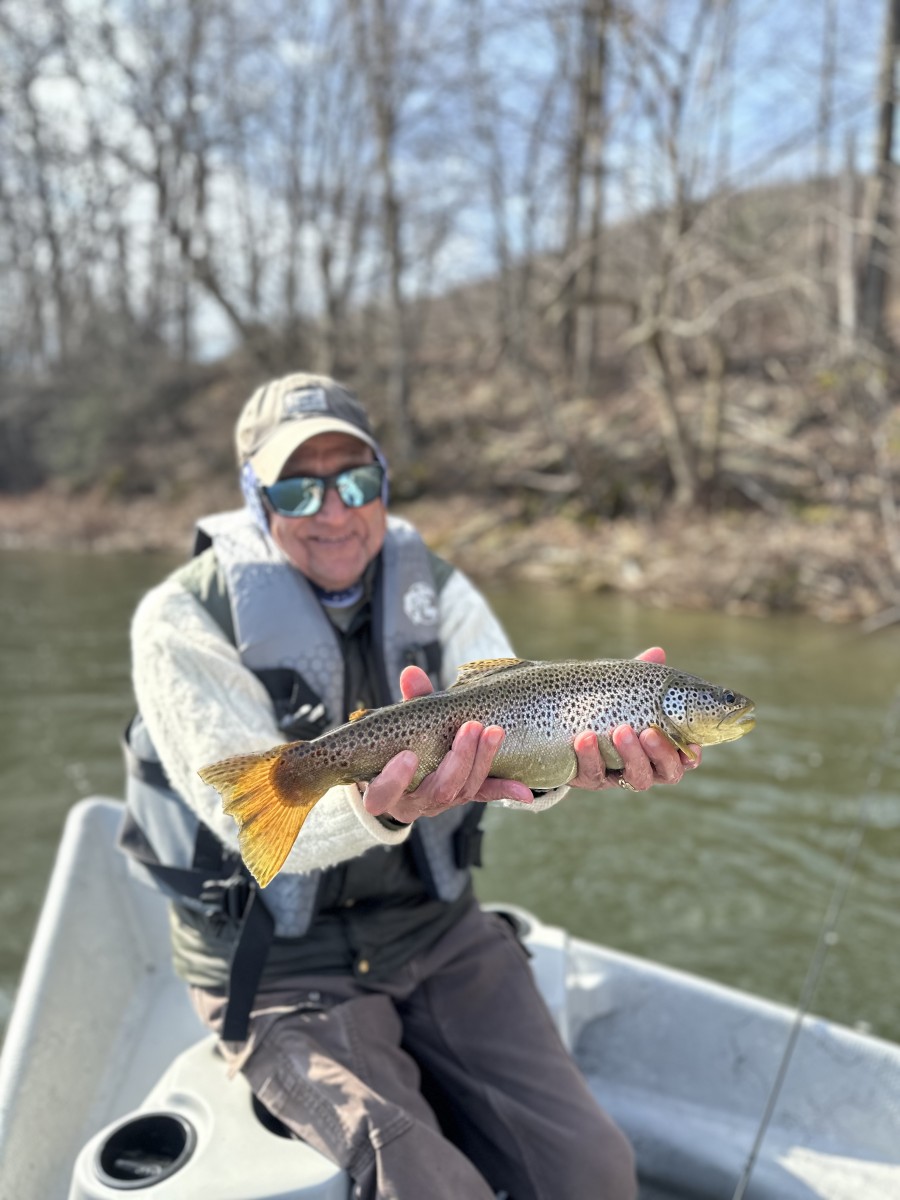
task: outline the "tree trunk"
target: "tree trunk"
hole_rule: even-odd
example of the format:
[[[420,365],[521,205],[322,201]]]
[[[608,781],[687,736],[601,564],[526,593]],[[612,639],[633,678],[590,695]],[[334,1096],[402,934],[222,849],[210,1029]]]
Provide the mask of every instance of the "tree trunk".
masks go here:
[[[852,353],[856,347],[858,332],[858,306],[856,260],[856,238],[854,230],[857,214],[857,189],[854,139],[851,133],[846,140],[845,165],[841,181],[841,197],[839,207],[839,225],[837,234],[836,267],[838,339],[840,355],[846,356]]]
[[[875,171],[871,184],[868,209],[868,242],[863,271],[860,302],[860,330],[875,343],[882,343],[887,339],[884,321],[885,307],[890,275],[891,238],[893,226],[894,178],[893,145],[895,114],[895,91],[894,78],[900,56],[900,0],[886,0],[886,19],[879,86],[879,116]]]
[[[697,502],[698,484],[696,469],[689,442],[677,404],[675,383],[663,340],[662,334],[657,331],[647,341],[645,351],[650,375],[654,381],[659,421],[667,456],[674,482],[674,506],[679,509],[691,508]]]
[[[585,152],[587,173],[591,183],[588,237],[590,253],[583,267],[583,280],[578,289],[579,300],[585,296],[595,296],[600,290],[606,183],[605,172],[606,110],[609,9],[608,0],[595,0],[591,36],[588,125]],[[599,354],[600,326],[600,309],[592,303],[583,314],[581,336],[577,349],[576,385],[581,392],[588,392],[596,377]]]
[[[387,264],[390,335],[387,405],[392,455],[395,465],[401,469],[413,460],[418,440],[412,417],[408,316],[404,288],[405,265],[402,244],[402,205],[395,179],[395,148],[397,116],[393,93],[393,70],[397,51],[385,0],[371,0],[371,28],[367,29],[363,9],[366,0],[353,0],[352,7],[355,20],[359,60],[365,74],[374,121],[377,170],[381,186],[381,217],[383,250]]]
[[[599,264],[599,244],[602,219],[602,165],[608,0],[584,0],[580,15],[579,67],[575,87],[574,113],[567,164],[567,210],[563,257],[563,268],[567,275],[561,291],[560,345],[565,378],[570,381],[584,376],[584,369],[579,373],[579,323],[580,295],[594,291]],[[579,261],[582,255],[585,176],[589,174],[593,181],[589,254],[583,262]],[[592,309],[592,327],[596,322],[596,310]],[[588,346],[588,364],[593,358]]]

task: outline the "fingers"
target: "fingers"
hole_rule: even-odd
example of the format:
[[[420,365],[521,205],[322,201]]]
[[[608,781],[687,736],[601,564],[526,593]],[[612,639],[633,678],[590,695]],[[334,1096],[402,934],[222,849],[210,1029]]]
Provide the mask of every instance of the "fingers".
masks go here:
[[[486,778],[497,750],[503,739],[503,731],[496,726],[485,729],[479,722],[466,722],[458,730],[450,750],[435,770],[425,778],[413,794],[427,807],[444,807],[473,798]]]
[[[612,731],[611,740],[623,760],[623,766],[614,778],[617,783],[620,778],[630,785],[631,790],[642,791],[651,787],[656,780],[654,776],[654,764],[651,760],[647,749],[630,725],[621,725]],[[658,750],[655,744],[651,744],[651,749]]]
[[[458,730],[451,748],[436,769],[424,778],[414,791],[408,791],[416,771],[416,755],[406,751],[394,757],[368,786],[364,796],[365,809],[373,815],[388,814],[405,823],[424,815],[433,815],[446,809],[473,800],[484,801],[509,797],[529,804],[534,799],[528,787],[514,781],[488,778],[496,754],[503,740],[504,732],[499,726],[484,727],[479,722],[467,722]]]
[[[402,800],[411,784],[418,765],[417,756],[411,751],[403,751],[391,759],[377,776],[367,785],[363,799],[365,809],[375,817],[389,812],[400,820],[407,819],[395,811]]]
[[[503,799],[516,801],[525,804],[531,804],[534,800],[534,794],[527,786],[517,781],[492,777],[487,778],[473,799],[480,802],[486,802]]]
[[[638,737],[630,725],[620,725],[612,732],[612,741],[623,760],[623,767],[618,776],[635,791],[642,791],[658,783],[675,784],[681,780],[686,770],[699,765],[700,747],[692,747],[697,757],[693,762],[674,746],[672,742],[655,728],[643,730]]]
[[[411,665],[402,670],[399,682],[402,697],[404,701],[430,694],[434,689],[426,672],[417,666]]]
[[[600,781],[585,785],[580,780],[584,777],[597,778],[592,760],[586,759],[584,767],[579,753],[579,774],[573,782],[574,786],[604,787],[617,785],[621,782],[631,790],[643,791],[657,783],[678,783],[686,771],[700,765],[700,746],[691,746],[695,758],[684,754],[656,729],[646,729],[638,737],[630,725],[620,725],[611,733],[612,741],[623,760],[623,768],[613,773],[605,772],[601,758]],[[653,646],[636,656],[638,660],[665,665],[666,653],[662,647]],[[578,738],[574,744],[578,754]]]
[[[677,749],[665,736],[655,729],[646,729],[638,736],[630,725],[622,724],[612,731],[611,739],[624,763],[621,769],[608,771],[600,751],[596,734],[588,731],[578,735],[573,743],[578,762],[578,771],[570,786],[595,790],[615,786],[627,786],[628,790],[643,791],[656,784],[673,784],[679,782],[686,771],[699,765],[701,754],[699,745],[691,748],[697,758],[692,759]]]
[[[599,742],[596,733],[589,730],[578,735],[574,740],[573,745],[578,763],[578,772],[569,785],[575,787],[596,790],[606,786],[606,767],[599,750]]]
[[[473,797],[478,793],[488,777],[495,756],[504,738],[504,730],[497,726],[491,726],[483,729],[476,742],[474,758],[464,783],[458,794]]]
[[[572,786],[589,788],[595,790],[615,786],[628,786],[628,790],[642,791],[659,782],[675,783],[681,777],[680,756],[671,743],[653,730],[645,730],[639,738],[631,726],[622,724],[612,731],[611,739],[623,762],[622,768],[608,771],[599,749],[597,735],[591,732],[579,734],[573,744],[578,761],[578,773],[572,781]]]
[[[474,800],[482,801],[501,798],[519,799],[528,804],[534,798],[528,788],[514,781],[488,778],[496,755],[504,739],[504,730],[498,726],[483,727],[479,722],[466,722],[456,734],[451,749],[436,769],[423,780],[411,797],[426,812],[440,811],[444,808]]]
[[[515,781],[489,778],[494,758],[503,740],[504,731],[496,725],[486,728],[477,722],[467,722],[458,731],[450,750],[435,770],[425,777],[414,791],[410,790],[418,765],[417,757],[412,751],[405,751],[393,757],[365,790],[363,801],[366,810],[374,816],[389,815],[408,824],[423,815],[434,815],[450,807],[473,800],[484,801],[509,797],[530,804],[534,797],[527,787]],[[428,695],[434,690],[428,675],[420,667],[408,666],[400,675],[400,689],[404,702]]]
[[[665,664],[666,660],[666,652],[660,647],[651,647],[640,654],[636,656],[637,660],[661,664]]]
[[[667,737],[654,728],[641,732],[639,739],[642,748],[649,758],[654,770],[655,782],[676,783],[680,781],[686,771],[694,769],[700,764],[702,751],[699,745],[692,745],[693,759],[685,754],[672,744]]]

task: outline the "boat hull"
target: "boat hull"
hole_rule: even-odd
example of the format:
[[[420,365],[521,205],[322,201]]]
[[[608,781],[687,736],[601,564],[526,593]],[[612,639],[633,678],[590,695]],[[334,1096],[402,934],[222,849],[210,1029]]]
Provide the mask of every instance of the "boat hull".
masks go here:
[[[184,1200],[210,1194],[221,1200],[342,1200],[350,1195],[347,1176],[310,1147],[289,1138],[259,1109],[242,1077],[230,1080],[171,965],[165,905],[156,894],[133,879],[114,842],[123,806],[114,800],[84,800],[70,813],[0,1060],[0,1148],[5,1194],[20,1200],[121,1200],[123,1185],[114,1172],[145,1172],[140,1192],[150,1200]],[[636,1148],[643,1200],[720,1200],[735,1193],[796,1018],[789,1009],[577,939],[521,910],[510,909],[530,950],[537,981],[565,1041],[598,1099],[627,1132]],[[900,1048],[810,1016],[804,1019],[747,1195],[749,1200],[896,1200],[900,1191]]]

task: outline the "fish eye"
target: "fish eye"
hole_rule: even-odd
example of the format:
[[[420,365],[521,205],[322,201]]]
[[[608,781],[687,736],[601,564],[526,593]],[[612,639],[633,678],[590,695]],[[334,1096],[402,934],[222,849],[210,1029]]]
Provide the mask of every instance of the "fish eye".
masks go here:
[[[732,691],[728,690],[723,693],[723,701],[726,705],[730,705],[736,703],[736,694]]]

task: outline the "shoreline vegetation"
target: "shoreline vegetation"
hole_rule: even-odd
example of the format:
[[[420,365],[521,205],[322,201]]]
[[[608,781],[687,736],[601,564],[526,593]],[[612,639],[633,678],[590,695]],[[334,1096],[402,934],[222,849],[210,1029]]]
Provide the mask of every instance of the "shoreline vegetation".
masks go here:
[[[855,623],[870,632],[900,621],[900,601],[882,524],[876,512],[821,506],[796,514],[728,510],[715,514],[667,514],[652,519],[632,516],[586,522],[557,512],[528,516],[516,500],[459,494],[393,502],[392,511],[414,522],[431,547],[480,582],[568,587],[587,592],[610,591],[651,607],[729,612],[736,615],[805,614],[826,622]],[[239,494],[221,482],[211,490],[167,500],[158,496],[112,497],[102,489],[72,494],[52,487],[20,495],[0,494],[0,551],[190,554],[194,521],[205,512],[238,506]]]
[[[610,357],[602,380],[581,394],[561,386],[541,388],[527,371],[503,366],[478,375],[443,363],[420,369],[406,425],[393,419],[386,380],[338,374],[365,399],[391,467],[391,511],[412,520],[432,548],[480,583],[620,594],[646,607],[751,615],[797,614],[872,631],[900,622],[900,376],[893,356],[849,358],[826,368],[810,347],[785,365],[773,358],[736,370],[713,392],[703,379],[682,379],[667,408],[636,364]],[[268,374],[252,356],[241,352],[194,369],[161,362],[146,378],[139,398],[123,383],[101,411],[46,396],[46,421],[35,395],[16,410],[34,416],[30,425],[0,422],[0,450],[19,448],[20,478],[0,468],[0,550],[165,553],[184,559],[191,553],[194,523],[204,514],[241,506],[232,439],[238,406]]]

